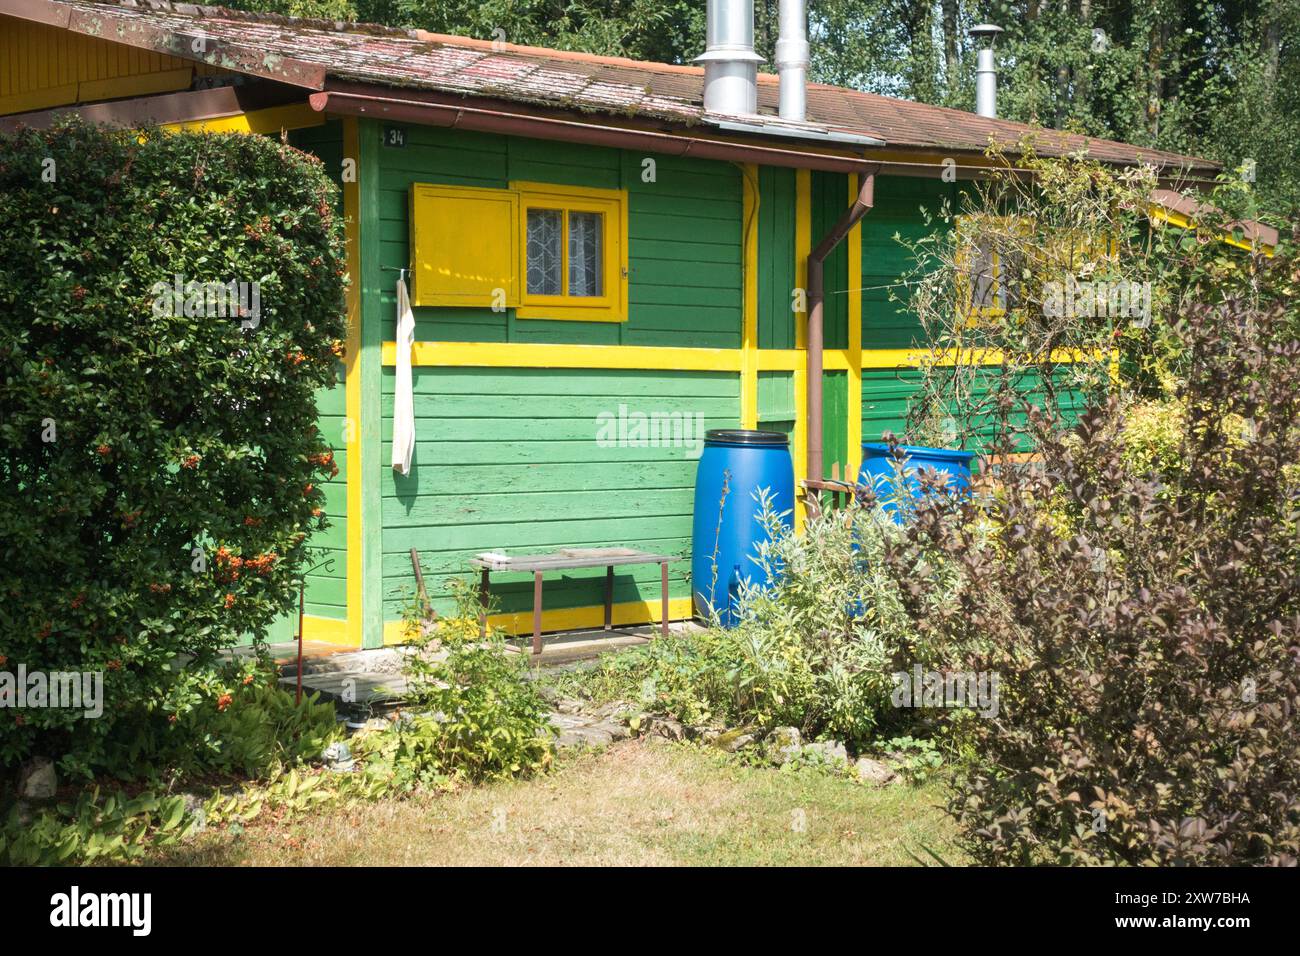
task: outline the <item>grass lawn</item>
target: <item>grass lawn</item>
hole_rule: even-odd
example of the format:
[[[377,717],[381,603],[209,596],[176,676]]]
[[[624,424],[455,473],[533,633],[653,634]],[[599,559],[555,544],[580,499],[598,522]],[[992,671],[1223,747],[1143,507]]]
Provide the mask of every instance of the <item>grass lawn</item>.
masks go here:
[[[239,835],[212,831],[149,862],[206,865],[615,865],[911,865],[927,846],[952,864],[966,862],[953,843],[953,827],[939,808],[942,798],[938,786],[870,788],[814,771],[789,772],[745,766],[719,753],[688,746],[630,740],[603,750],[566,756],[556,770],[543,778],[470,788],[455,793],[363,804],[289,823],[256,822]]]

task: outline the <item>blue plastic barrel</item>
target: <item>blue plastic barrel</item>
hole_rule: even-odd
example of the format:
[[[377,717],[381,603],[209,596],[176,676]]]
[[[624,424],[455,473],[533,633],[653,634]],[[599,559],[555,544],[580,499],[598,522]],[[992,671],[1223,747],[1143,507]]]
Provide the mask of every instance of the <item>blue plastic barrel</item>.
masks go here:
[[[766,576],[754,561],[760,544],[769,538],[761,521],[762,508],[756,498],[758,489],[768,489],[774,513],[791,512],[795,501],[793,466],[787,436],[778,432],[734,429],[718,429],[707,431],[696,477],[692,547],[692,581],[696,612],[704,617],[714,610],[723,626],[734,626],[738,620],[737,596],[742,579],[755,584],[767,584]],[[789,527],[789,514],[783,519]]]
[[[902,488],[898,487],[897,465],[887,443],[863,443],[863,460],[857,481],[874,489],[882,507],[898,521],[902,520],[896,501],[904,497],[915,498],[920,495],[921,487],[917,473],[920,468],[927,468],[948,475],[948,482],[955,490],[969,490],[971,479],[971,463],[975,453],[967,451],[903,445],[898,448],[906,457],[902,467]]]

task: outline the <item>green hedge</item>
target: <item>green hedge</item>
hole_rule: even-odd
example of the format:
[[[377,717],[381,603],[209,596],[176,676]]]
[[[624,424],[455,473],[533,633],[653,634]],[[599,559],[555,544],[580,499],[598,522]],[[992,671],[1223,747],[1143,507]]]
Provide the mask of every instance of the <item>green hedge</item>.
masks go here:
[[[60,758],[66,771],[120,770],[152,751],[186,711],[212,704],[214,654],[293,606],[312,531],[322,527],[320,482],[336,469],[316,422],[315,392],[336,382],[345,327],[345,254],[335,188],[316,159],[268,138],[103,129],[78,124],[0,137],[0,518],[0,696],[6,671],[103,672],[104,714],[93,720],[72,709],[0,708],[0,766],[36,752]],[[183,669],[173,663],[181,654],[194,656]]]

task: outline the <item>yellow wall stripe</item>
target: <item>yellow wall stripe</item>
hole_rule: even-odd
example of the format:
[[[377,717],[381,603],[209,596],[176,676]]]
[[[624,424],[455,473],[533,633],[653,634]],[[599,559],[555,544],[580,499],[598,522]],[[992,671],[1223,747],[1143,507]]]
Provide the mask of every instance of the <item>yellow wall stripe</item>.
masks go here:
[[[503,343],[416,342],[413,347],[413,365],[441,367],[563,368],[633,370],[745,372],[745,349],[715,349]],[[926,365],[953,365],[972,361],[971,355],[953,350],[899,349],[861,349],[859,345],[856,349],[828,350],[823,353],[825,371],[857,371],[859,359],[861,369],[917,368]],[[805,350],[754,349],[755,371],[803,371],[807,365]],[[1050,360],[1061,365],[1107,358],[1103,351],[1089,356],[1079,349],[1055,350]],[[984,349],[974,358],[979,364],[994,365],[1004,362],[1002,351]],[[383,365],[395,365],[396,344],[390,341],[383,343]]]
[[[604,619],[604,605],[593,605],[574,608],[544,610],[542,616],[542,631],[546,632],[602,628]],[[612,624],[617,627],[660,622],[660,599],[655,598],[650,600],[616,603],[612,606]],[[494,614],[489,619],[491,626],[500,628],[510,635],[532,634],[533,621],[532,610],[514,613]],[[390,620],[384,624],[384,644],[402,644],[407,639],[404,620]],[[669,620],[688,620],[692,615],[691,598],[683,597],[669,600]]]
[[[743,349],[674,348],[641,346],[610,346],[504,343],[415,342],[412,349],[412,363],[416,365],[452,367],[633,369],[741,372]],[[384,365],[395,365],[396,343],[387,340],[383,343],[382,360]]]
[[[311,615],[303,615],[303,641],[314,641],[351,647],[356,645],[348,633],[348,629],[346,620],[328,618]]]

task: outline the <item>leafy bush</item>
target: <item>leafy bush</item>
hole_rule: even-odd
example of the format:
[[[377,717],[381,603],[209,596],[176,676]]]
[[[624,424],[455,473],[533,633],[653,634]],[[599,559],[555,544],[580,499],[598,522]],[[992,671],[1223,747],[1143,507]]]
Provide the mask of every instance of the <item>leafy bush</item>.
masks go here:
[[[877,742],[877,746],[886,753],[895,769],[908,781],[914,783],[922,783],[931,778],[943,764],[943,757],[936,742],[929,738],[917,738],[910,735],[904,735]]]
[[[251,682],[231,692],[221,693],[204,705],[188,712],[177,728],[178,741],[183,743],[186,753],[176,753],[171,764],[194,770],[259,776],[281,766],[289,766],[318,759],[326,746],[339,735],[334,705],[328,701],[320,701],[318,693],[304,694],[300,702],[296,700],[296,694],[273,684]]]
[[[947,654],[951,667],[1001,675],[999,715],[953,723],[974,763],[959,780],[951,808],[965,831],[971,853],[981,862],[1116,864],[1295,864],[1300,858],[1300,487],[1294,464],[1300,451],[1300,345],[1295,334],[1295,306],[1234,300],[1219,308],[1192,308],[1178,328],[1187,376],[1171,399],[1186,417],[1175,454],[1136,454],[1128,430],[1147,426],[1126,418],[1118,396],[1089,410],[1072,434],[1058,434],[1050,415],[1029,409],[1029,424],[1044,459],[1041,470],[1008,471],[991,502],[966,501],[956,514],[924,508],[887,557],[925,642]],[[936,555],[960,568],[958,593],[952,601],[932,600],[950,581],[933,573]],[[1257,274],[1264,284],[1294,282],[1294,263],[1280,258]]]
[[[486,636],[480,636],[478,597],[460,582],[452,581],[448,583],[456,600],[456,614],[440,618],[432,629],[421,633],[419,612],[408,608],[408,632],[421,634],[410,646],[405,668],[408,704],[390,730],[356,738],[368,775],[384,778],[397,790],[461,779],[472,781],[533,774],[549,767],[552,755],[551,731],[547,718],[550,709],[528,677],[526,657],[507,646],[499,631],[488,629]]]
[[[0,721],[0,767],[39,751],[59,756],[66,772],[126,767],[175,717],[203,704],[202,673],[240,634],[257,634],[293,601],[311,533],[323,525],[321,482],[335,471],[330,448],[316,427],[315,392],[335,382],[343,320],[344,254],[334,188],[317,160],[261,136],[174,134],[70,125],[0,138],[0,407],[0,668],[103,673],[105,712],[97,721],[57,707],[5,712]],[[247,282],[236,303],[200,283]]]
[[[116,863],[138,860],[149,850],[173,845],[193,831],[197,820],[187,813],[184,797],[176,796],[159,798],[150,792],[129,796],[117,791],[101,799],[99,788],[81,792],[74,802],[30,813],[15,805],[10,808],[0,827],[0,865],[70,865]]]
[[[898,662],[915,660],[917,633],[904,609],[901,591],[881,562],[887,544],[902,532],[880,509],[855,504],[844,511],[810,518],[801,535],[785,528],[765,500],[761,512],[769,535],[756,560],[770,578],[767,586],[742,586],[740,621],[735,628],[710,627],[707,631],[667,638],[602,661],[594,671],[573,679],[586,693],[605,698],[625,698],[688,723],[797,727],[805,737],[831,736],[857,745],[865,744],[883,723],[896,719],[890,704],[891,676]]]

